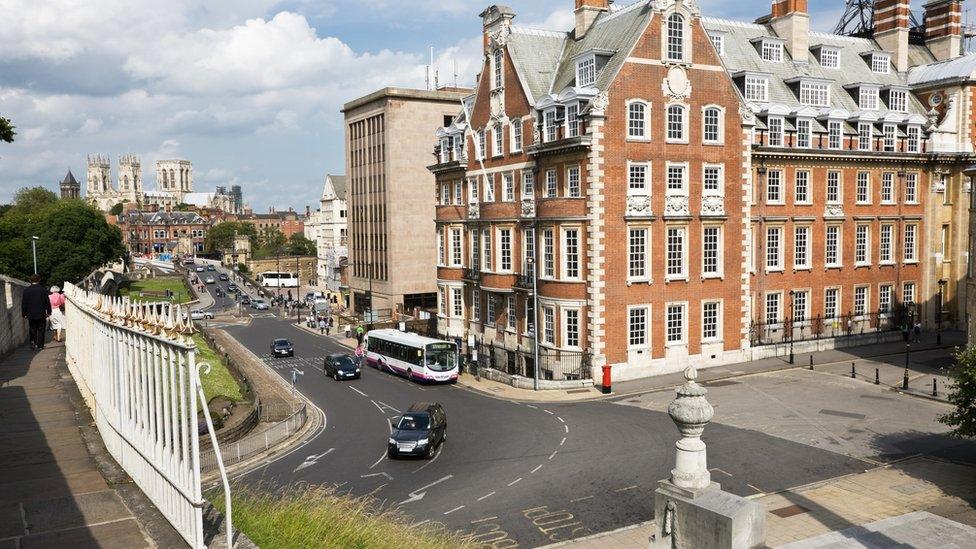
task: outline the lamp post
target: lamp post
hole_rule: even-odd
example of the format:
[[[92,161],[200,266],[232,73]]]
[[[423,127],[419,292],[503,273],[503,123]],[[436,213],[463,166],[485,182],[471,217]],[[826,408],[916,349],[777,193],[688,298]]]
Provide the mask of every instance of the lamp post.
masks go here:
[[[795,294],[794,290],[790,290],[789,293],[790,299],[790,303],[789,332],[789,341],[790,345],[789,350],[789,364],[794,364],[794,347],[793,343],[794,339],[794,326],[795,318],[794,314],[795,302]]]
[[[942,321],[943,313],[944,293],[944,289],[947,282],[945,279],[938,280],[939,291],[937,307],[937,345],[942,345]]]
[[[37,263],[36,248],[36,243],[40,238],[37,236],[32,236],[31,239],[33,259],[33,274],[37,275],[38,273]]]
[[[535,264],[534,257],[527,257],[527,264],[531,266],[532,270],[533,298],[533,326],[534,334],[533,369],[533,384],[534,390],[538,391],[539,387],[539,337],[538,314],[537,270]],[[533,252],[536,250],[535,246],[536,242],[533,242]],[[533,230],[533,239],[535,239],[535,230]]]
[[[910,350],[911,344],[911,334],[906,342],[905,359],[905,367],[902,386],[903,390],[908,390],[909,376]],[[914,330],[914,303],[909,302],[906,305],[909,330]]]

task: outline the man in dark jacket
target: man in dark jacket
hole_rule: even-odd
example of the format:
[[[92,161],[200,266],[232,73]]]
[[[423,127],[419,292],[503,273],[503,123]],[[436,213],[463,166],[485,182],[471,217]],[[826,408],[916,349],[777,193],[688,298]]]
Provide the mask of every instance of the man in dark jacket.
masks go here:
[[[51,313],[51,307],[48,293],[40,284],[40,277],[35,274],[30,277],[31,285],[23,291],[22,302],[22,316],[29,321],[29,337],[33,350],[43,349],[45,341],[46,323]]]

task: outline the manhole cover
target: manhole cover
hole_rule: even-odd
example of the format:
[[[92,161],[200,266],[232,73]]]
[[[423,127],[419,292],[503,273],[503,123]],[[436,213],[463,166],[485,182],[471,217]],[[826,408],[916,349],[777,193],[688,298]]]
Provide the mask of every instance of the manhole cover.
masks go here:
[[[784,507],[770,511],[773,514],[781,518],[786,518],[797,515],[809,512],[810,510],[800,505],[792,505],[790,506]]]

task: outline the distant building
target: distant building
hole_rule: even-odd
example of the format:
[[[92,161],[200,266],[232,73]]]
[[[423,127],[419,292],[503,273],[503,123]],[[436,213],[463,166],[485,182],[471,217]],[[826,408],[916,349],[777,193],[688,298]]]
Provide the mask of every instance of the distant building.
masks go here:
[[[304,234],[304,219],[299,213],[292,210],[282,212],[272,211],[266,214],[244,214],[238,217],[238,221],[254,225],[258,233],[267,228],[276,228],[284,234],[287,239],[294,234]]]
[[[60,183],[60,187],[61,199],[76,199],[80,198],[80,183],[75,178],[70,170],[69,170],[64,178]]]
[[[334,291],[340,290],[340,261],[348,257],[347,239],[346,176],[327,175],[318,211],[310,213],[305,223],[305,236],[316,243],[318,262],[317,272],[318,276],[318,285]]]
[[[211,224],[196,212],[152,212],[130,211],[117,216],[117,224],[123,233],[123,242],[132,254],[195,253],[204,251],[204,239]]]
[[[426,169],[430,135],[453,119],[460,107],[461,98],[470,94],[471,90],[445,90],[431,91],[396,88],[386,88],[344,105],[346,174],[348,187],[350,283],[355,313],[363,313],[371,306],[367,291],[372,291],[372,309],[386,313],[401,306],[408,310],[416,307],[431,308],[436,306],[436,260],[433,188],[434,176]]]

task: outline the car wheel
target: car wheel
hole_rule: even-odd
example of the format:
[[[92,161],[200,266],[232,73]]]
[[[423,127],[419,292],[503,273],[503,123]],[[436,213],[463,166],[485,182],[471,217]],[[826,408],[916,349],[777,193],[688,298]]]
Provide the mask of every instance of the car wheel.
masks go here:
[[[391,460],[396,458],[396,453],[393,451],[388,449],[387,454],[388,458],[391,459]]]
[[[430,459],[434,456],[436,449],[434,444],[430,444],[432,445],[429,445],[425,454],[426,459]]]

